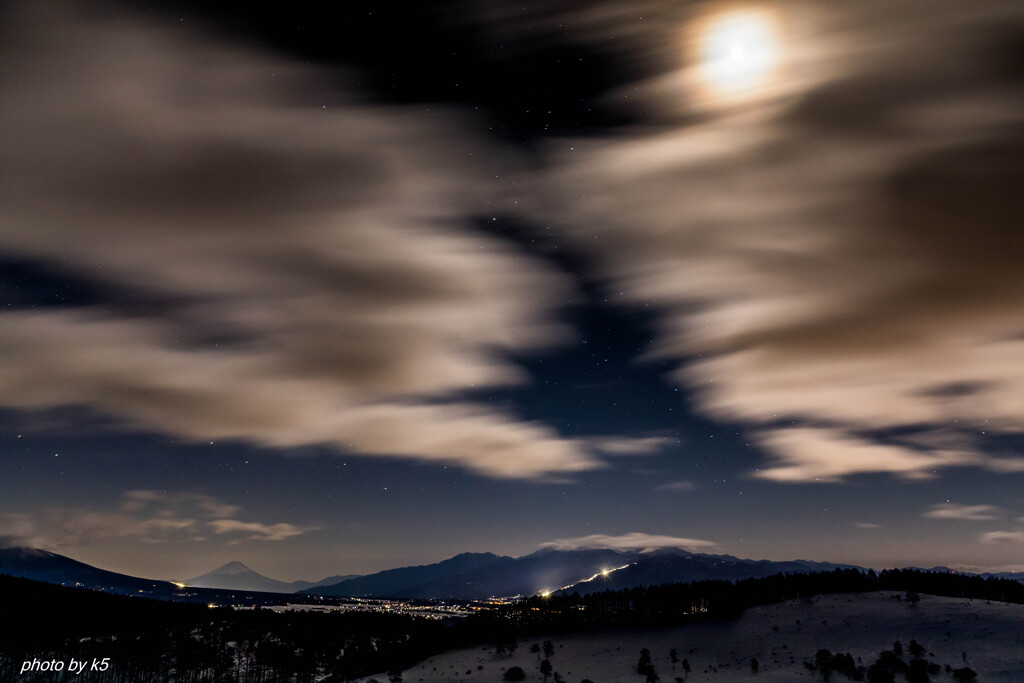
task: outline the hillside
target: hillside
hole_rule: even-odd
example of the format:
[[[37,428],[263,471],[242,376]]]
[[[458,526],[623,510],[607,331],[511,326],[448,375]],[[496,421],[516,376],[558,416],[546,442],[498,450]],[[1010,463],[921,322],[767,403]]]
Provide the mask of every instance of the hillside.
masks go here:
[[[431,657],[402,673],[405,683],[440,681],[479,683],[501,680],[503,671],[517,665],[527,673],[526,681],[544,681],[539,671],[539,654],[530,651],[530,645],[548,639],[553,642],[552,671],[573,682],[589,679],[597,683],[637,683],[645,680],[636,670],[641,649],[647,648],[661,682],[683,677],[681,661],[687,658],[692,670],[686,681],[717,683],[782,683],[822,681],[821,673],[809,671],[804,661],[813,662],[819,649],[851,654],[858,664],[867,667],[898,640],[905,649],[913,638],[925,647],[924,659],[940,665],[941,673],[932,677],[931,681],[953,681],[945,667],[969,667],[977,672],[979,683],[1019,683],[1024,669],[1024,607],[1015,604],[924,595],[915,607],[889,591],[821,596],[750,608],[734,622],[705,621],[675,628],[598,631],[589,633],[537,635],[521,640],[513,655],[496,654],[494,647],[456,650]],[[680,662],[673,667],[669,651],[676,649]],[[751,658],[758,659],[758,674],[751,672]],[[846,677],[834,674],[832,681],[848,681]]]
[[[81,587],[121,594],[140,594],[157,597],[166,597],[178,588],[170,582],[140,578],[100,569],[65,556],[39,549],[16,547],[12,548],[0,548],[0,574],[74,587]]]

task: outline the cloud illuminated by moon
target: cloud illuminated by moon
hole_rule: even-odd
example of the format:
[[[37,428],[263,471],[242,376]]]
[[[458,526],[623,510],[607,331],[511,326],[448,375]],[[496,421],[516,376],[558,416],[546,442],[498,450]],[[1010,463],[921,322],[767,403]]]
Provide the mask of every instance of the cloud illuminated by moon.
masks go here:
[[[664,535],[656,535],[639,532],[631,532],[621,535],[615,536],[603,534],[596,534],[580,537],[560,539],[541,544],[540,548],[550,548],[558,550],[603,549],[630,550],[647,550],[665,548],[681,548],[693,551],[718,547],[716,543],[708,540],[676,537]]]
[[[1002,27],[1011,18],[999,2],[952,6],[926,22],[910,0],[895,14],[891,2],[862,3],[842,9],[802,2],[774,4],[780,47],[778,67],[766,82],[737,99],[693,88],[701,69],[698,27],[708,28],[725,8],[694,19],[690,58],[678,70],[627,90],[634,97],[677,95],[687,114],[660,127],[640,126],[614,139],[567,141],[552,149],[551,173],[544,181],[565,233],[607,265],[605,275],[624,303],[660,310],[659,331],[648,358],[680,358],[677,380],[694,393],[697,408],[714,419],[747,425],[771,460],[753,476],[775,482],[832,482],[872,472],[910,479],[932,478],[953,467],[980,466],[999,472],[1020,471],[1024,459],[1001,452],[993,434],[1017,439],[1024,432],[1021,309],[1021,207],[1013,198],[1021,173],[1019,79],[1012,78],[1020,43],[1007,38]]]
[[[699,41],[702,79],[709,88],[725,95],[734,95],[761,85],[769,78],[778,61],[778,43],[771,16],[764,11],[752,9],[725,11],[704,21],[700,31]]]

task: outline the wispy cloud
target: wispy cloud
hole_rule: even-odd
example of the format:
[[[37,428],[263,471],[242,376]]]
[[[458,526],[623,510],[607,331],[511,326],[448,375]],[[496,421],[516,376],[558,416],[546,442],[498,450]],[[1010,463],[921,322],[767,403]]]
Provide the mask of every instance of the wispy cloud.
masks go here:
[[[696,485],[691,480],[678,480],[676,481],[670,482],[657,486],[655,490],[668,491],[680,491],[687,492],[696,490]]]
[[[757,477],[782,482],[837,481],[852,474],[875,472],[886,472],[912,479],[925,479],[934,477],[937,469],[951,465],[975,463],[979,458],[970,452],[947,450],[920,451],[908,449],[895,444],[879,443],[835,429],[806,428],[764,430],[755,435],[756,440],[773,454],[772,465],[759,471]]]
[[[691,45],[664,39],[665,26],[689,26],[706,3],[550,3],[528,0],[511,9],[470,1],[464,17],[499,37],[560,32],[660,75],[625,87],[656,123],[550,146],[547,169],[498,192],[492,144],[459,111],[366,105],[311,68],[141,19],[88,17],[51,3],[7,3],[2,17],[12,36],[0,78],[0,162],[7,182],[0,184],[0,253],[58,266],[71,275],[160,305],[139,308],[109,300],[74,309],[0,312],[0,406],[30,409],[83,404],[134,426],[194,439],[234,439],[283,448],[320,443],[357,453],[456,465],[491,477],[558,477],[602,467],[607,455],[653,452],[655,445],[565,437],[554,428],[460,398],[474,388],[505,386],[528,380],[510,357],[566,341],[556,311],[574,286],[554,268],[472,228],[472,218],[497,206],[540,214],[558,238],[595,257],[615,302],[644,304],[659,317],[652,357],[677,359],[676,381],[690,390],[704,415],[746,426],[772,459],[756,476],[779,482],[835,481],[872,471],[919,479],[965,464],[1006,472],[1024,469],[1024,459],[993,456],[980,433],[1024,433],[1024,346],[1019,337],[1024,287],[1017,180],[1024,172],[1015,40],[1005,28],[1017,9],[995,0],[947,4],[928,13],[893,11],[910,0],[819,3],[797,0],[775,3],[783,30],[778,77],[747,102],[720,101],[694,83],[694,61],[679,58]],[[919,429],[917,441],[884,439],[879,432]],[[296,90],[324,96],[297,101]]]
[[[853,524],[853,526],[863,529],[880,529],[884,526],[876,523],[858,522]]]
[[[666,437],[657,436],[645,437],[626,437],[618,436],[614,437],[606,436],[604,437],[592,437],[589,441],[590,446],[597,452],[616,456],[653,454],[665,449],[674,442]]]
[[[940,519],[949,519],[975,521],[989,520],[996,519],[1001,516],[1001,510],[994,506],[985,504],[973,505],[968,505],[953,503],[942,503],[931,506],[929,510],[923,514],[924,517]]]
[[[453,464],[491,477],[529,478],[585,471],[603,464],[586,439],[563,438],[555,429],[482,405],[455,400],[469,389],[512,385],[527,380],[509,354],[563,343],[568,335],[553,313],[572,293],[572,283],[552,268],[470,227],[494,192],[487,142],[459,112],[364,105],[324,73],[215,38],[124,15],[81,16],[70,6],[24,2],[4,5],[4,24],[18,39],[5,44],[0,129],[3,176],[18,180],[0,184],[0,253],[49,265],[109,292],[131,292],[128,303],[114,296],[73,308],[0,312],[0,405],[30,410],[81,404],[130,425],[198,440],[234,438],[277,448],[323,443],[348,452]],[[296,100],[296,90],[323,96]]]
[[[204,494],[142,490],[135,490],[124,493],[117,509],[106,511],[53,508],[38,514],[0,513],[0,538],[5,546],[19,545],[44,548],[84,545],[118,538],[131,539],[148,543],[191,542],[205,541],[212,535],[225,537],[231,545],[246,540],[279,541],[304,534],[315,529],[312,525],[300,526],[288,523],[264,523],[227,518],[240,515],[241,508]]]
[[[908,478],[929,478],[950,467],[968,465],[1004,471],[1020,467],[1019,459],[997,457],[985,445],[989,435],[1024,433],[1024,345],[1019,338],[1024,296],[1023,244],[1017,229],[1024,219],[1016,187],[1024,171],[1024,151],[1019,133],[1022,104],[1006,22],[1017,19],[1005,2],[952,3],[931,14],[897,11],[913,2],[878,0],[849,4],[797,2],[775,3],[783,31],[778,76],[744,102],[720,100],[694,87],[692,67],[670,54],[650,58],[678,69],[621,91],[655,111],[674,111],[656,124],[552,145],[550,171],[536,183],[547,199],[537,210],[560,218],[560,233],[597,258],[618,302],[647,306],[661,317],[650,358],[678,358],[676,380],[695,393],[695,405],[707,416],[747,426],[773,459],[755,475],[779,482],[837,481],[857,474],[881,472]],[[650,43],[657,24],[624,18],[622,56],[645,61],[636,45]],[[597,10],[584,9],[580,40],[599,39]],[[888,439],[885,435],[915,430],[920,438]],[[654,2],[653,17],[671,4]]]
[[[167,517],[179,516],[184,513],[197,514],[204,517],[230,517],[241,511],[239,506],[226,503],[209,495],[186,492],[172,492],[149,490],[129,490],[122,495],[122,510],[133,512],[140,512]]]
[[[1024,530],[1019,530],[1015,531],[995,531],[984,533],[981,537],[982,542],[989,543],[1024,543]]]
[[[266,524],[227,519],[218,519],[207,522],[208,526],[212,528],[215,534],[242,534],[244,538],[232,540],[232,544],[238,543],[244,540],[273,541],[285,540],[292,537],[302,535],[308,530],[288,523]]]
[[[616,536],[597,534],[574,538],[558,539],[543,544],[539,547],[561,550],[594,549],[639,550],[665,548],[680,548],[689,550],[714,548],[718,545],[711,541],[696,539],[647,534],[639,532],[632,532],[627,534]]]

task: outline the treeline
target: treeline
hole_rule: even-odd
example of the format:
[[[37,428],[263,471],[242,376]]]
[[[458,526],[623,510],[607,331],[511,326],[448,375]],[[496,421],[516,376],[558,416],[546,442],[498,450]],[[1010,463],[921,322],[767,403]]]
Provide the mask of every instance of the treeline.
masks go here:
[[[535,630],[576,630],[597,627],[633,627],[662,626],[701,620],[728,620],[738,617],[746,608],[821,594],[891,591],[907,595],[913,602],[920,593],[943,596],[990,600],[1024,604],[1024,584],[1013,580],[911,570],[860,571],[853,569],[838,569],[832,572],[783,574],[737,581],[705,581],[634,588],[581,595],[577,593],[530,598],[501,610],[500,617],[522,629]]]

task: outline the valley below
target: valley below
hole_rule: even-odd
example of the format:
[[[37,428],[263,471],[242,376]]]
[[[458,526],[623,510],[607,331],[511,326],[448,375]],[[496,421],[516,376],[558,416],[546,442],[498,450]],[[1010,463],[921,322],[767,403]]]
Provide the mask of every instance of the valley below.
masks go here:
[[[520,558],[464,554],[433,565],[399,568],[291,594],[245,590],[237,581],[269,580],[236,562],[216,589],[115,574],[44,550],[0,550],[0,595],[4,608],[0,629],[0,681],[147,683],[241,682],[333,683],[538,681],[549,683],[732,681],[866,681],[870,683],[974,683],[1024,681],[1024,585],[1015,577],[964,574],[946,568],[873,570],[801,561],[778,563],[684,553],[635,556],[619,553],[543,553]],[[525,595],[463,599],[425,597],[517,584],[552,587]]]

